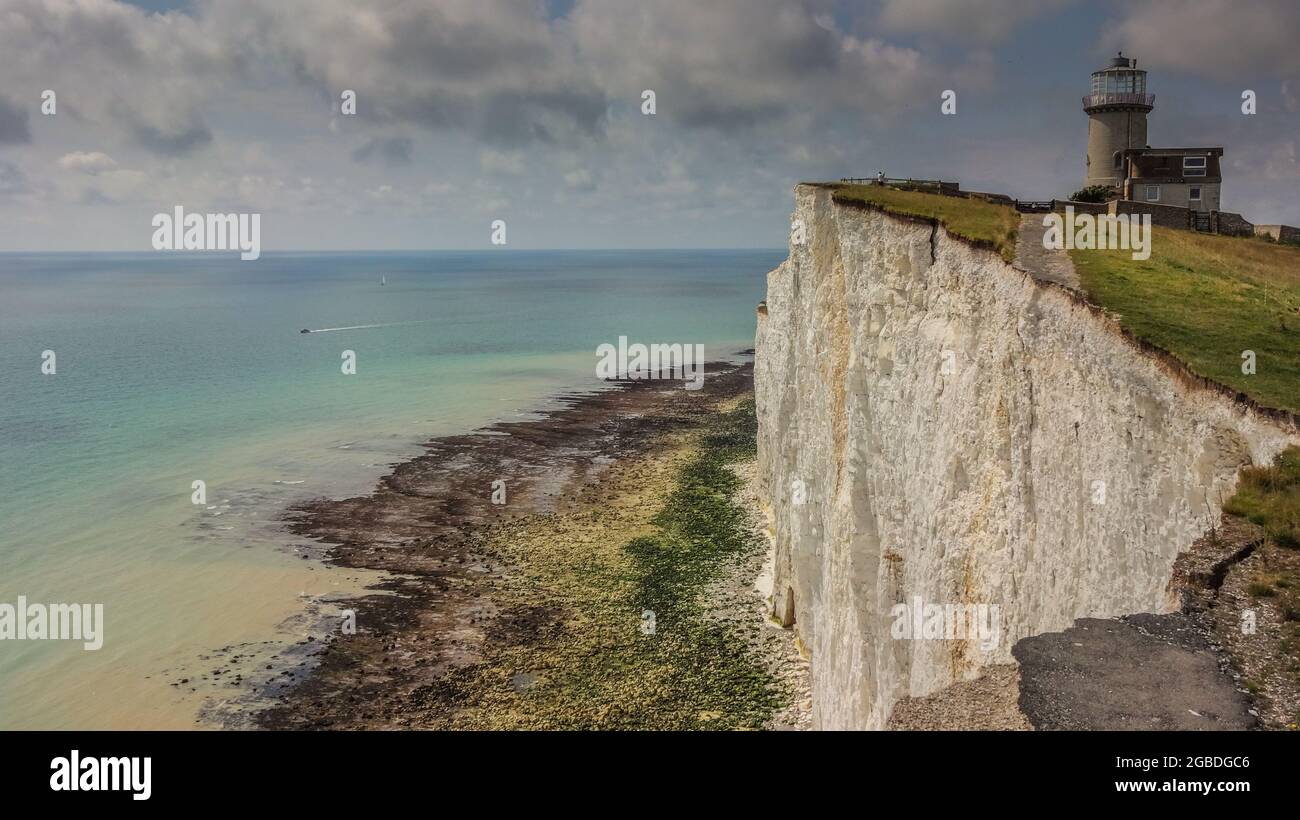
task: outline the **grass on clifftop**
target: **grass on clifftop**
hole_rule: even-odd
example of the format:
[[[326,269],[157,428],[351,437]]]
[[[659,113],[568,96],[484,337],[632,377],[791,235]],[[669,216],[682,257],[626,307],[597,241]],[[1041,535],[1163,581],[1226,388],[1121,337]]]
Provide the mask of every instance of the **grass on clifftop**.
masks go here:
[[[1236,494],[1224,505],[1224,512],[1244,517],[1263,527],[1267,536],[1280,546],[1300,550],[1300,448],[1290,446],[1280,454],[1272,465],[1245,468],[1241,472]]]
[[[867,204],[895,214],[938,219],[950,233],[994,249],[1008,262],[1013,261],[1020,216],[1014,208],[990,203],[983,200],[910,191],[875,185],[843,185],[835,187],[833,197],[836,202]]]
[[[1117,314],[1123,324],[1139,336],[1174,354],[1195,372],[1247,394],[1263,405],[1300,412],[1300,249],[1261,241],[1154,227],[1151,257],[1144,261],[1132,260],[1130,251],[1074,250],[1069,252],[1085,291],[1095,303]],[[1242,373],[1243,350],[1255,352],[1255,374]]]

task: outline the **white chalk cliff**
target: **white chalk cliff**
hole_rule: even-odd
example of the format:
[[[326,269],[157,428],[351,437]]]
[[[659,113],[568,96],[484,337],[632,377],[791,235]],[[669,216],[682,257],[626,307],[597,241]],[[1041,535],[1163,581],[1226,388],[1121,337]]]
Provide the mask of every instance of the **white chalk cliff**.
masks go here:
[[[1113,320],[1063,287],[1047,284],[929,223],[834,203],[827,188],[799,186],[794,218],[803,220],[807,237],[769,277],[766,304],[759,308],[755,376],[759,429],[759,467],[774,549],[773,614],[791,625],[811,659],[814,721],[819,728],[882,728],[900,697],[929,695],[958,680],[971,679],[988,663],[1011,663],[1011,646],[1025,636],[1068,628],[1076,618],[1170,611],[1178,604],[1167,588],[1175,556],[1216,523],[1242,464],[1268,462],[1287,444],[1299,441],[1293,418],[1261,410],[1188,374],[1177,362],[1127,337]],[[892,607],[916,597],[935,604],[997,604],[1001,641],[987,651],[974,641],[892,639]]]

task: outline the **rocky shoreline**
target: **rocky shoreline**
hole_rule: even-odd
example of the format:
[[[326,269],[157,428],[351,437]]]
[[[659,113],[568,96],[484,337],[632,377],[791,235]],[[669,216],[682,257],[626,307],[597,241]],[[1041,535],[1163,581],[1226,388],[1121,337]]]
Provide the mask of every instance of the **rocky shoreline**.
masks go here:
[[[275,694],[276,703],[256,717],[261,728],[760,728],[807,725],[799,713],[807,678],[787,633],[757,617],[765,605],[753,583],[767,549],[740,497],[745,467],[753,458],[752,364],[711,363],[702,390],[685,391],[677,381],[628,382],[594,393],[564,396],[561,408],[527,421],[500,423],[472,434],[431,440],[424,454],[395,468],[370,495],[342,500],[317,499],[290,512],[291,528],[328,544],[326,562],[344,567],[384,570],[388,578],[356,603],[356,634],[333,634],[312,657],[305,679]]]

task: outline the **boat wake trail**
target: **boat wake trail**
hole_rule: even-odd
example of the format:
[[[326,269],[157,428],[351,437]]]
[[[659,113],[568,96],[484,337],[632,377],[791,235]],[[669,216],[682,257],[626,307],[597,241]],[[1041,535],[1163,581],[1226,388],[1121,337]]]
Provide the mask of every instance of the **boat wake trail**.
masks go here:
[[[351,330],[392,327],[428,323],[425,321],[410,321],[408,322],[384,323],[352,326],[312,329],[303,329],[300,333],[319,333]]]

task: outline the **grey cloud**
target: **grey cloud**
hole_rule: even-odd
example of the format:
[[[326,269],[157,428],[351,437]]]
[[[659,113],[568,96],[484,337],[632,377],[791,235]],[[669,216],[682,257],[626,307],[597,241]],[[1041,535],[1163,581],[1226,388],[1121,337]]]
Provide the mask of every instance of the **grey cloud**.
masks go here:
[[[46,11],[39,0],[5,0],[33,37],[8,36],[0,26],[0,51],[25,49],[47,58],[32,77],[56,74],[63,86],[96,90],[68,100],[86,103],[88,121],[114,121],[146,148],[169,156],[189,152],[215,139],[198,111],[233,95],[262,94],[279,76],[298,80],[335,103],[344,88],[358,92],[358,117],[382,123],[409,123],[433,130],[459,130],[493,145],[513,147],[534,143],[574,146],[606,137],[612,104],[635,110],[643,88],[656,89],[661,116],[690,127],[734,132],[784,123],[803,112],[857,112],[897,102],[925,87],[935,71],[917,51],[839,32],[830,16],[836,0],[658,0],[580,0],[559,20],[548,19],[543,5],[529,0],[440,0],[435,4],[358,4],[343,0],[217,0],[196,6],[193,14],[147,15],[138,9],[98,0],[59,16]],[[56,59],[76,52],[76,61]],[[133,112],[124,117],[120,101]]]
[[[582,192],[587,192],[595,190],[596,186],[595,182],[590,172],[584,168],[579,168],[564,174],[564,180],[566,187],[572,190]]]
[[[1139,57],[1147,68],[1167,67],[1217,79],[1227,74],[1264,73],[1275,76],[1294,76],[1300,73],[1300,50],[1296,44],[1296,32],[1300,30],[1300,6],[1292,2],[1267,4],[1250,0],[1153,0],[1140,4],[1126,4],[1120,7],[1122,18],[1102,40],[1108,52],[1119,47]]]
[[[51,0],[3,0],[5,22],[0,25],[0,53],[23,56],[6,65],[6,79],[20,87],[54,89],[59,95],[59,117],[69,116],[91,128],[107,126],[153,151],[167,155],[184,154],[212,140],[199,110],[240,78],[240,64],[224,33],[209,30],[202,17],[185,14],[152,15],[137,7],[107,0],[62,3]]]
[[[583,137],[599,137],[602,132],[609,103],[603,91],[588,87],[580,89],[502,89],[475,95],[462,95],[454,91],[438,89],[407,99],[390,99],[376,103],[376,112],[384,120],[410,122],[430,128],[464,130],[494,145],[517,146],[532,142],[555,143]]]
[[[352,156],[355,161],[366,162],[373,158],[382,160],[390,164],[408,164],[411,160],[413,149],[413,141],[407,137],[400,137],[380,138],[376,137],[369,140],[360,147],[353,151]]]
[[[781,119],[787,114],[787,106],[779,103],[740,105],[732,105],[724,101],[713,101],[703,97],[694,97],[686,100],[681,109],[674,111],[675,118],[687,126],[701,128],[711,128],[722,131],[728,131],[754,127],[760,124]]]
[[[600,134],[608,106],[603,94],[593,89],[586,90],[538,91],[528,93],[513,91],[499,93],[487,100],[479,115],[479,131],[488,141],[508,145],[519,145],[534,141],[556,143],[558,135],[571,129],[578,133],[591,136]]]
[[[888,31],[930,34],[953,41],[985,45],[1004,41],[1017,29],[1035,17],[1057,12],[1072,0],[981,0],[977,4],[966,0],[884,0],[879,16],[879,23]]]
[[[201,200],[280,203],[285,213],[347,213],[383,180],[378,163],[435,162],[466,201],[479,196],[475,184],[505,174],[481,199],[509,194],[512,207],[554,220],[558,241],[589,241],[565,232],[590,217],[605,221],[615,242],[639,242],[649,235],[694,237],[731,217],[684,218],[720,189],[717,201],[744,212],[733,233],[710,237],[776,236],[784,229],[792,180],[873,172],[961,179],[965,185],[1037,196],[1064,195],[1077,186],[1075,164],[1085,138],[1076,101],[1094,59],[1072,68],[1051,60],[1040,72],[1016,70],[1016,27],[1046,7],[994,1],[977,16],[961,13],[962,4],[924,0],[896,3],[885,0],[577,0],[548,15],[543,0],[448,0],[362,4],[349,0],[203,0],[185,14],[150,15],[108,0],[1,0],[0,53],[5,55],[5,89],[58,89],[60,118],[81,116],[72,129],[58,127],[50,153],[93,149],[115,156],[123,166],[94,178],[62,175],[54,186],[32,150],[11,156],[23,166],[0,166],[0,192],[52,193],[52,208],[102,195],[135,202],[141,190],[181,191]],[[1115,35],[1147,65],[1194,59],[1207,74],[1237,60],[1254,70],[1294,68],[1280,40],[1300,26],[1281,1],[1263,15],[1224,3],[1210,25],[1191,1],[1192,31],[1157,0],[1163,19],[1135,3],[1062,18],[1087,29],[1045,33],[1066,56],[1091,39]],[[1012,94],[1050,93],[1066,119],[1030,111],[1035,128],[1008,122],[997,107]],[[446,190],[415,194],[399,189],[364,201],[371,214],[416,203],[433,211],[459,211]],[[366,241],[402,234],[406,227],[336,218],[329,234]],[[1285,74],[1251,84],[1275,110],[1300,98]],[[1293,187],[1296,161],[1281,147],[1259,160]],[[961,118],[938,121],[938,91],[963,88]],[[1241,126],[1294,134],[1262,109]],[[358,91],[358,115],[342,118],[337,104],[344,88]],[[140,148],[165,156],[195,156],[185,163],[139,161]],[[656,117],[640,115],[641,91],[657,91]],[[1237,157],[1248,158],[1242,140],[1211,131]],[[978,95],[993,76],[1006,83],[1006,95]],[[1243,177],[1232,186],[1244,199],[1258,182]],[[1164,119],[1161,133],[1197,133]],[[28,125],[46,135],[33,100]],[[121,207],[85,212],[109,221]],[[584,214],[555,209],[553,195]],[[1282,32],[1258,32],[1261,18]]]
[[[18,104],[10,102],[0,96],[0,144],[13,144],[30,142],[31,135],[28,123],[28,112]]]
[[[8,197],[26,193],[30,190],[25,176],[16,164],[0,159],[0,196]]]
[[[663,0],[652,5],[630,0],[584,0],[573,11],[571,19],[579,55],[598,69],[601,82],[612,97],[621,97],[630,106],[639,106],[643,88],[656,91],[657,114],[687,126],[729,133],[785,124],[796,118],[829,114],[860,118],[871,108],[905,99],[927,85],[935,71],[917,51],[838,31],[827,14],[833,3],[816,0],[715,0],[704,5],[693,0]]]
[[[139,123],[134,126],[134,133],[139,143],[148,150],[167,156],[179,156],[188,154],[195,150],[212,142],[213,134],[204,122],[199,121],[191,125],[177,129],[162,129],[146,123]]]
[[[524,3],[481,3],[485,6],[494,6],[501,16],[497,19],[468,11],[465,3],[450,2],[441,8],[435,3],[425,7],[393,8],[385,11],[382,19],[389,38],[381,54],[374,55],[405,71],[422,71],[451,82],[481,82],[497,76],[519,81],[518,70],[542,70],[554,67],[554,37],[549,26]]]
[[[333,99],[344,87],[358,92],[358,113],[385,122],[416,124],[427,128],[461,130],[493,144],[516,145],[532,142],[568,142],[601,135],[608,101],[602,86],[591,77],[591,67],[576,64],[565,25],[547,20],[538,4],[524,0],[443,0],[435,4],[387,4],[364,6],[349,2],[283,0],[273,5],[245,0],[214,4],[214,29],[235,28],[247,36],[231,42],[231,48],[248,62],[270,55],[298,78]]]
[[[115,200],[109,197],[97,188],[88,188],[83,190],[78,200],[80,204],[87,205],[102,205],[115,204]]]
[[[425,91],[399,101],[387,100],[377,104],[377,113],[382,120],[408,122],[434,129],[465,128],[475,115],[476,105],[472,95],[455,93],[440,89]]]

